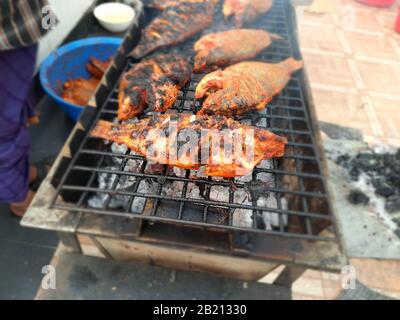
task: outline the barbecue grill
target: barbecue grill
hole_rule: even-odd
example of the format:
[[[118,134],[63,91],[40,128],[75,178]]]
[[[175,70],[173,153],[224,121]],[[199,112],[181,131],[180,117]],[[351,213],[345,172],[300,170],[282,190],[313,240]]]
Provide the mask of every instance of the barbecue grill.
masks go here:
[[[166,166],[156,166],[140,156],[123,148],[90,137],[90,132],[99,120],[115,121],[118,104],[118,86],[122,73],[138,62],[127,56],[138,41],[141,29],[152,17],[142,15],[138,24],[131,28],[89,107],[85,111],[47,179],[40,190],[29,212],[23,220],[23,225],[61,231],[70,235],[81,234],[89,235],[102,254],[107,257],[115,257],[97,237],[105,237],[132,243],[142,243],[199,252],[260,262],[273,262],[300,265],[318,269],[339,270],[345,261],[340,249],[340,239],[325,182],[324,161],[318,138],[318,131],[304,71],[295,74],[288,85],[278,97],[273,100],[264,112],[253,112],[241,117],[240,122],[261,127],[288,138],[289,142],[284,158],[268,161],[256,168],[249,177],[226,179],[207,177],[195,177],[196,173],[189,170],[172,170]],[[276,0],[273,9],[255,22],[254,27],[281,35],[282,40],[275,42],[256,60],[270,62],[279,62],[291,56],[301,60],[296,38],[293,11],[288,1]],[[193,75],[192,80],[182,90],[171,112],[184,113],[196,113],[202,104],[194,98],[195,89],[203,75]],[[229,28],[229,24],[223,21],[220,9],[213,26],[206,33]],[[190,53],[195,40],[190,40],[179,46],[178,50]],[[247,217],[247,225],[238,221],[238,214]],[[80,248],[79,243],[74,240],[75,248]]]

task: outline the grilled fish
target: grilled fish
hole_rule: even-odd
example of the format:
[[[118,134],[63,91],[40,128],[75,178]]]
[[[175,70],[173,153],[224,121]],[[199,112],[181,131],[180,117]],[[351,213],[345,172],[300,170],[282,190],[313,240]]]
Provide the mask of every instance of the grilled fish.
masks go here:
[[[131,55],[138,59],[143,57],[157,49],[164,47],[178,44],[182,42],[211,25],[213,21],[215,3],[211,1],[205,1],[203,2],[186,2],[173,6],[169,6],[143,30],[141,39]]]
[[[96,90],[99,83],[99,79],[93,77],[88,80],[81,78],[66,81],[64,84],[64,89],[62,95],[62,99],[72,104],[81,106],[85,106],[89,103],[90,99]]]
[[[261,110],[277,95],[281,92],[290,80],[292,74],[303,67],[303,62],[290,58],[278,64],[271,64],[260,62],[244,62],[236,64],[223,70],[218,70],[205,76],[199,84],[196,90],[196,99],[206,98],[198,115],[222,115],[232,117],[241,115],[251,110]]]
[[[270,10],[273,5],[273,0],[225,0],[223,8],[223,15],[227,18],[234,16],[235,25],[239,28],[245,24],[254,20],[260,15],[265,13]]]
[[[86,65],[88,71],[92,76],[96,78],[101,79],[106,72],[112,60],[112,56],[107,60],[103,61],[99,60],[94,57],[91,57],[87,66]]]
[[[148,159],[161,164],[174,166],[184,169],[197,170],[205,166],[205,175],[230,178],[249,174],[261,161],[275,157],[282,157],[285,152],[285,147],[288,142],[286,138],[274,134],[264,129],[243,125],[232,119],[218,116],[210,117],[187,115],[162,115],[158,114],[153,117],[144,119],[134,124],[126,124],[120,125],[104,121],[100,121],[91,133],[91,137],[100,138],[128,146],[131,150],[144,156]],[[223,133],[222,138],[218,133]],[[190,137],[188,143],[186,137]],[[252,142],[249,144],[249,136]]]
[[[178,96],[179,89],[189,81],[191,76],[191,66],[186,57],[176,53],[162,54],[146,59],[129,70],[123,76],[120,85],[118,98],[119,102],[118,115],[119,120],[124,121],[142,114],[145,109],[149,107],[149,111],[159,112],[163,112],[171,108]]]
[[[253,58],[259,54],[271,44],[273,40],[277,40],[281,38],[277,35],[271,34],[266,31],[254,29],[239,29],[222,32],[209,34],[203,37],[195,44],[194,49],[196,52],[194,71],[198,73],[218,67],[228,65]]]
[[[94,57],[91,57],[88,64],[86,66],[87,71],[90,73],[91,77],[90,79],[86,79],[82,78],[67,80],[64,84],[63,88],[62,97],[64,100],[70,103],[81,106],[85,106],[89,103],[90,99],[96,90],[99,84],[101,79],[106,71],[112,59],[112,56],[107,60],[103,61],[99,60]]]

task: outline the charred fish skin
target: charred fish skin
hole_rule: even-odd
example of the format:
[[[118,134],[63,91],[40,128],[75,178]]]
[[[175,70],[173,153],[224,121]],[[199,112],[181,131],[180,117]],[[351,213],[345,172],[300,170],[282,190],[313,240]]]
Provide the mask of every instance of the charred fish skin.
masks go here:
[[[187,56],[181,54],[175,51],[174,51],[169,54],[159,54],[151,56],[147,59],[151,60],[155,60],[153,61],[158,64],[166,76],[169,78],[177,85],[181,88],[189,82],[191,78],[192,74],[192,64]]]
[[[218,116],[210,117],[187,115],[163,115],[157,114],[152,117],[144,119],[134,124],[116,124],[105,121],[100,121],[91,133],[91,137],[105,139],[120,144],[124,144],[134,151],[155,162],[162,164],[175,166],[184,169],[197,170],[204,165],[206,175],[210,176],[230,178],[249,174],[261,161],[276,157],[282,157],[285,152],[285,147],[288,142],[286,138],[274,134],[265,129],[244,125],[232,119]],[[185,153],[180,153],[182,145],[173,139],[186,134],[190,131],[195,138],[190,145],[192,158]],[[227,142],[225,138],[236,134],[240,137],[239,144],[235,144],[240,150],[239,154],[232,152],[232,146],[226,150]],[[251,157],[243,156],[241,151],[248,150],[250,144],[246,143],[250,133],[253,139]],[[217,136],[219,152],[216,157],[213,153],[215,146],[209,143]],[[223,138],[217,135],[222,132],[226,133]],[[220,144],[221,140],[225,142]]]
[[[277,64],[270,64],[261,62],[249,61],[236,64],[223,70],[218,70],[207,75],[201,80],[196,90],[196,99],[206,98],[198,115],[220,115],[228,117],[234,117],[242,115],[251,110],[263,110],[269,102],[284,89],[290,80],[293,73],[299,70],[303,67],[303,62],[289,57],[287,60]]]
[[[222,67],[228,65],[238,62],[250,59],[255,57],[268,47],[270,46],[273,40],[282,39],[277,35],[268,33],[267,31],[255,29],[237,29],[221,32],[208,34],[204,36],[195,44],[194,49],[196,53],[194,72],[199,73],[214,70],[218,67]]]
[[[224,0],[223,13],[226,19],[234,15],[235,24],[237,28],[240,28],[247,23],[254,21],[258,16],[267,12],[272,8],[273,4],[273,0]]]
[[[125,121],[140,115],[147,109],[152,112],[164,112],[171,108],[177,99],[180,89],[190,80],[192,67],[185,56],[173,52],[169,54],[161,54],[152,56],[135,65],[123,75],[120,85],[118,98],[119,102],[118,111],[118,120]]]
[[[139,59],[160,48],[178,44],[195,35],[212,24],[213,20],[215,3],[212,1],[206,1],[202,2],[183,2],[179,5],[169,6],[164,9],[161,14],[152,21],[142,32],[142,36],[138,44],[131,54],[134,58]]]

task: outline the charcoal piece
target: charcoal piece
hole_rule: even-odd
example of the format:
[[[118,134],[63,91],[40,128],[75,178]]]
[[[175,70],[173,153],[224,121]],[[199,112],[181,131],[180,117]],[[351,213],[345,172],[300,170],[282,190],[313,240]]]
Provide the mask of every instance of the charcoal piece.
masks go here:
[[[336,159],[336,163],[339,165],[344,166],[342,167],[347,167],[350,159],[350,156],[347,154],[343,154],[345,155],[341,155]]]
[[[392,196],[395,192],[394,188],[388,183],[384,177],[380,177],[372,180],[372,183],[375,189],[375,193],[386,198]]]
[[[388,179],[392,185],[399,189],[400,189],[400,175],[395,173],[392,173]]]
[[[385,205],[385,209],[390,213],[400,212],[400,195],[395,195],[388,198]]]
[[[352,190],[348,196],[348,201],[353,204],[358,205],[366,205],[368,204],[370,199],[369,198],[366,194],[359,190]]]
[[[400,147],[395,154],[395,158],[400,161]]]
[[[353,181],[358,181],[359,177],[361,173],[360,169],[356,167],[352,167],[352,168],[349,172],[350,176]]]
[[[352,162],[352,167],[360,169],[364,171],[372,171],[376,169],[379,162],[375,155],[371,153],[360,153]]]
[[[257,201],[259,198],[264,197],[268,197],[269,195],[270,190],[271,186],[267,183],[259,180],[255,180],[245,184],[245,187],[251,196],[252,201]]]

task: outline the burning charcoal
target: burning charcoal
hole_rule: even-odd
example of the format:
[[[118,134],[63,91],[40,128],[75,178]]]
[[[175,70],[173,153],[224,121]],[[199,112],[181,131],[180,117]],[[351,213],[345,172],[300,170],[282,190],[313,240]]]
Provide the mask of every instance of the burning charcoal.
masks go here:
[[[256,126],[260,127],[267,128],[267,110],[266,108],[260,111],[259,112],[259,116],[255,124]]]
[[[186,196],[186,198],[195,199],[201,199],[200,190],[198,186],[197,187],[194,183],[190,183],[189,182],[187,191]]]
[[[279,217],[280,213],[268,212],[263,212],[263,220],[265,224],[266,228],[266,230],[272,230],[274,226],[275,227],[279,227],[280,226]],[[277,200],[275,196],[271,194],[268,198],[263,197],[261,198],[257,201],[257,205],[261,207],[265,207],[273,209],[274,208],[278,208],[278,205]],[[287,215],[282,215],[282,222],[286,227],[288,223],[288,219]],[[287,203],[285,200],[281,199],[281,201],[282,209],[287,210]]]
[[[237,189],[234,194],[234,203],[241,204],[247,204],[247,203],[251,205],[250,197],[248,193],[245,189],[239,188],[241,189]]]
[[[131,207],[131,212],[133,213],[137,213],[139,214],[143,212],[145,208],[147,199],[142,197],[135,197]],[[138,193],[145,194],[154,194],[156,188],[153,183],[147,180],[142,180],[139,185],[137,191]]]
[[[348,196],[348,201],[353,204],[357,205],[361,204],[363,205],[367,205],[369,202],[369,197],[359,190],[352,190]]]
[[[389,184],[386,181],[384,177],[380,177],[372,180],[372,183],[375,189],[375,193],[378,195],[380,195],[387,198],[388,197],[392,196],[395,192],[394,188]]]
[[[99,189],[106,190],[112,189],[113,185],[118,177],[116,174],[102,173],[98,173],[98,181]],[[104,193],[98,193],[88,200],[88,205],[93,208],[103,208],[109,196]],[[122,207],[126,206],[129,200],[129,196],[114,195],[116,196],[112,196],[108,207],[113,209]],[[115,189],[118,190],[123,190],[128,188],[133,185],[136,181],[136,177],[120,175],[119,180]],[[115,168],[109,167],[104,168],[110,170],[116,170]]]
[[[388,198],[385,205],[385,209],[390,213],[400,212],[400,197],[399,195],[395,195]]]
[[[250,195],[252,200],[257,201],[259,198],[264,197],[268,197],[269,195],[270,190],[270,186],[268,183],[258,180],[254,181],[252,181],[246,184],[245,187],[247,191],[248,191]]]
[[[164,186],[162,191],[162,195],[170,197],[182,197],[182,191],[184,186],[184,182],[180,181],[174,181],[173,183],[169,183]]]
[[[195,171],[194,170],[194,174],[195,178],[202,178],[206,179],[207,177],[204,172],[205,171],[205,167],[201,167],[199,170]]]
[[[253,173],[251,173],[245,176],[237,177],[235,179],[235,183],[240,183],[238,184],[249,182],[253,180]]]
[[[242,209],[237,209],[234,211],[233,218],[233,226],[247,228],[252,228],[253,224],[253,218],[252,220],[253,215],[253,211],[252,210]]]
[[[136,173],[140,172],[140,169],[142,165],[142,161],[140,160],[134,160],[130,159],[132,160],[128,160],[125,166],[124,171],[129,172]]]
[[[144,171],[147,174],[162,175],[163,177],[165,169],[165,165],[164,165],[150,161],[148,160],[146,167]]]
[[[240,121],[243,125],[251,125],[249,126],[253,125],[252,120],[249,118],[245,118]]]
[[[241,208],[235,210],[233,216],[233,225],[236,226],[240,227],[251,228],[253,225],[253,210],[245,209],[241,209]],[[234,203],[246,205],[252,205],[252,202],[248,199],[250,199],[250,197],[246,191],[247,190],[241,189],[239,189],[235,191],[234,196]]]
[[[210,192],[210,200],[220,202],[229,202],[229,198],[230,194],[229,192],[229,188],[224,186],[212,186]]]
[[[275,183],[273,174],[268,172],[261,172],[257,174],[257,179],[263,181],[267,183],[271,186],[274,186]],[[273,161],[269,160],[265,161],[264,161],[256,168],[268,170],[273,170],[274,168]]]
[[[186,170],[179,168],[174,166],[173,169],[173,175],[177,177],[186,177]]]
[[[127,146],[122,144],[122,145],[115,143],[114,142],[111,146],[111,149],[112,153],[117,154],[126,154],[128,149],[128,147]]]
[[[131,159],[126,162],[125,171],[135,172],[139,172],[142,162],[141,160],[137,160]],[[128,148],[124,145],[119,145],[115,143],[114,142],[111,146],[111,151],[113,152],[111,153],[124,155],[127,154]],[[116,166],[120,166],[121,164],[124,159],[122,158],[116,157],[112,157],[112,160]],[[130,151],[131,156],[132,155],[138,155],[132,151]]]

